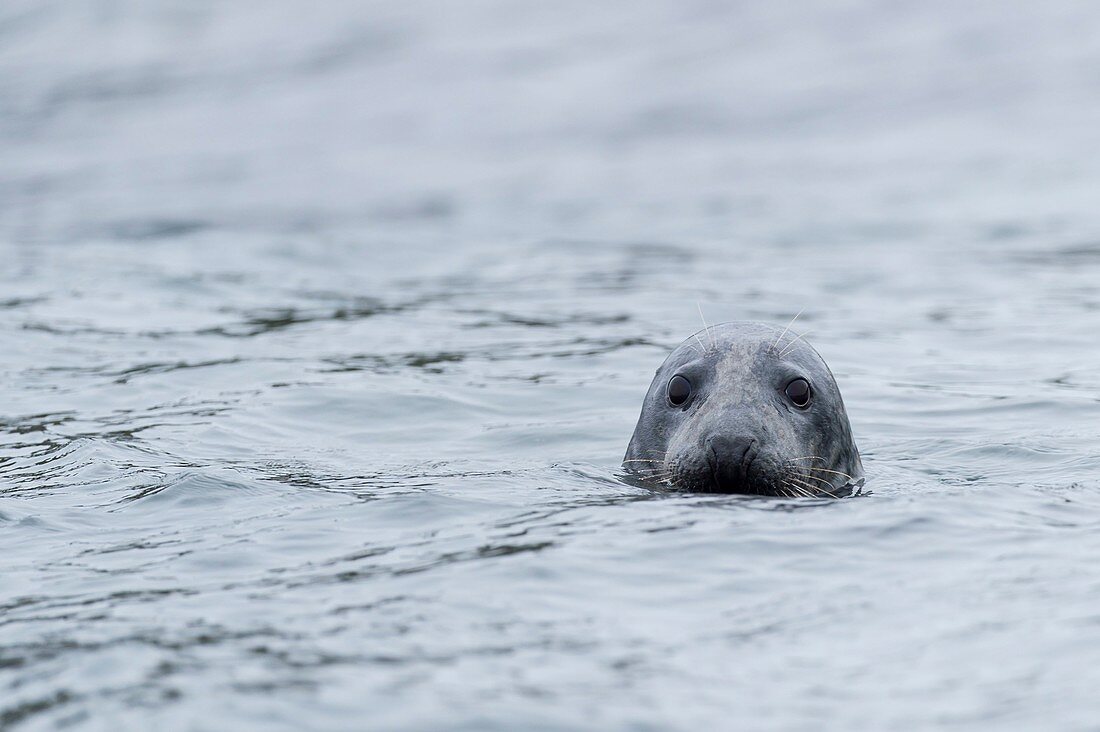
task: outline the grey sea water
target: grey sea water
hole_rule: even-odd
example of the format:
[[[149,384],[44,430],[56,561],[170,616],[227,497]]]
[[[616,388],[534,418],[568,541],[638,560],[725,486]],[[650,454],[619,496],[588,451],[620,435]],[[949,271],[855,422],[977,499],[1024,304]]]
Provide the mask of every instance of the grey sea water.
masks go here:
[[[6,0],[0,7],[0,727],[16,729],[301,730],[1096,729],[1100,720],[1100,123],[1100,7],[1093,3],[582,3],[166,2]],[[621,481],[617,470],[650,377],[669,349],[700,326],[697,306],[709,320],[796,321],[835,371],[865,463],[866,494],[846,500],[765,500],[644,490]]]

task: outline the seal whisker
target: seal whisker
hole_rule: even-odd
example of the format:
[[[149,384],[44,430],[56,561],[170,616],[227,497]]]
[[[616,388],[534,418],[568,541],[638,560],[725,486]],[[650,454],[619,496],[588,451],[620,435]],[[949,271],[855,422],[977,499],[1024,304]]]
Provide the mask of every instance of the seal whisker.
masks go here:
[[[675,476],[668,472],[657,472],[643,477],[643,480],[658,483],[662,483],[671,486],[673,483]]]
[[[703,350],[701,356],[705,356],[708,350],[706,346],[703,342],[699,337],[698,333],[692,335]]]
[[[788,497],[793,499],[797,498],[801,495],[805,495],[805,492],[789,480],[783,480],[783,488],[784,488],[789,490]]]
[[[790,342],[778,355],[781,357],[785,356],[799,341],[805,342],[804,338],[812,332],[810,331],[806,331],[799,335]]]
[[[818,485],[813,485],[800,480],[799,482],[817,492],[817,495],[824,493],[829,496],[829,498],[837,499],[841,497],[827,488],[823,488]],[[828,483],[830,489],[833,487],[833,483]]]
[[[824,461],[825,459],[819,456],[803,456],[805,457],[789,458],[787,462],[791,462],[805,460],[819,460]]]
[[[669,471],[663,467],[655,467],[653,468],[638,468],[634,469],[635,473],[645,476],[651,476],[659,474],[665,474]]]
[[[710,332],[710,327],[707,323],[703,314],[699,300],[696,303],[699,314],[704,327],[704,334],[710,337],[712,342],[713,347],[717,350],[717,340],[713,333]]]
[[[801,309],[787,325],[778,337],[770,350],[773,352],[777,348],[779,344],[798,318],[802,315],[806,308]]]
[[[790,489],[796,493],[793,497],[805,497],[810,498],[815,497],[805,489],[799,486],[789,482]]]
[[[842,476],[849,480],[855,480],[855,478],[847,473],[840,471],[817,467],[811,467],[807,468],[813,471],[837,474]]]
[[[798,494],[803,497],[811,498],[816,497],[801,486],[792,484],[791,486],[793,490],[797,491]]]
[[[799,491],[803,496],[812,497],[806,493],[807,488],[811,488],[810,484],[803,483],[792,477],[788,477],[788,482],[791,487]]]
[[[665,461],[662,459],[625,459],[622,463],[644,462],[655,463],[662,463]]]
[[[791,478],[791,480],[798,484],[806,487],[806,488],[816,492],[824,493],[835,499],[839,497],[832,492],[820,487],[805,483],[796,478]],[[818,496],[810,496],[814,498]]]
[[[802,474],[800,477],[819,482],[834,489],[833,483],[824,479],[810,475]],[[836,499],[840,497],[827,488],[818,488],[818,490],[823,490]]]
[[[798,473],[798,477],[804,479],[813,480],[821,483],[828,486],[832,487],[833,485],[832,481],[827,480],[823,478],[805,473]]]

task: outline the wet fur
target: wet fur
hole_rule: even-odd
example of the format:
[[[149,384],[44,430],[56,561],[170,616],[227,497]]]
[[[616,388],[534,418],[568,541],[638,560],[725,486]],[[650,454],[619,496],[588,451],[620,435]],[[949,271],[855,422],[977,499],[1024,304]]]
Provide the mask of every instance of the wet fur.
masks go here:
[[[681,343],[658,369],[644,400],[642,410],[622,466],[639,478],[686,490],[708,492],[733,492],[776,496],[839,497],[863,482],[863,469],[838,387],[827,365],[812,347],[792,331],[759,323],[733,322],[708,327]],[[714,445],[726,444],[722,437],[753,441],[744,463],[749,466],[735,482],[721,481],[713,467],[715,460],[740,460],[740,456],[722,455]],[[670,405],[665,392],[670,378],[679,373],[692,382],[692,396],[682,408]],[[808,409],[800,410],[782,392],[794,378],[805,378],[811,385],[814,397]]]

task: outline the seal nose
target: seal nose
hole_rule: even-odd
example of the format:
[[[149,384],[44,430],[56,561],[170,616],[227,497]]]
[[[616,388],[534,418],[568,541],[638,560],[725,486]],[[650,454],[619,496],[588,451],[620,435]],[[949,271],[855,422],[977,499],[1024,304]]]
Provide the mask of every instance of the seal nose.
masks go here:
[[[749,480],[748,469],[755,455],[756,440],[746,436],[736,436],[716,435],[709,438],[707,442],[708,456],[713,478],[717,489],[722,492],[739,492],[747,490]]]

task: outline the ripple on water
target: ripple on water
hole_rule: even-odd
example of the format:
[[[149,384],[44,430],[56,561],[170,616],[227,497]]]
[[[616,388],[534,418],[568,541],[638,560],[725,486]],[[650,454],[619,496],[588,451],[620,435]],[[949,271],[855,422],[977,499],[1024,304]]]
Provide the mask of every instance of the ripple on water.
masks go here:
[[[841,12],[823,4],[545,4],[508,9],[475,0],[442,14],[414,5],[281,2],[263,17],[247,4],[202,1],[146,9],[9,1],[0,7],[0,344],[0,728],[200,728],[315,729],[1094,728],[1097,712],[1100,462],[1094,333],[1100,328],[1095,89],[1084,69],[1098,68],[1094,5],[849,4]],[[841,501],[688,495],[625,483],[617,470],[647,385],[668,348],[707,322],[753,318],[783,325],[793,323],[835,369],[869,476],[862,493]]]

